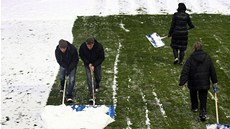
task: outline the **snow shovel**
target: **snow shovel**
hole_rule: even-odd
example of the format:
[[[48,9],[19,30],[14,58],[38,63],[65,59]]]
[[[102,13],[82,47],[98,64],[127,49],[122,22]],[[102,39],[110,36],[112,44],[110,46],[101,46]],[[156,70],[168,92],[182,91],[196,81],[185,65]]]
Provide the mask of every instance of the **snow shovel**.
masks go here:
[[[163,40],[161,40],[165,38],[168,36],[161,37],[155,32],[152,34],[147,34],[146,37],[152,45],[156,48],[163,47],[165,44]]]
[[[93,71],[91,71],[92,84],[92,90],[93,102],[93,106],[95,106],[95,99],[94,86],[94,82],[93,75]]]
[[[217,89],[218,89],[216,85],[213,84],[212,86],[215,94],[215,100],[216,114],[216,120],[217,124],[210,124],[206,125],[206,129],[229,129],[230,128],[230,124],[219,124],[218,108],[217,101],[218,103],[217,94]]]
[[[67,77],[65,77],[64,86],[63,96],[62,101],[62,105],[64,105],[65,96],[66,90]]]
[[[77,112],[81,112],[82,111],[90,109],[89,110],[95,109],[96,111],[97,109],[100,110],[104,110],[106,106],[106,110],[108,109],[107,113],[105,113],[113,119],[114,119],[115,114],[115,110],[113,105],[97,105],[95,104],[95,100],[96,100],[94,87],[95,87],[94,83],[94,79],[93,70],[92,72],[90,68],[92,83],[92,91],[93,101],[93,105],[72,105],[72,106],[71,108]]]

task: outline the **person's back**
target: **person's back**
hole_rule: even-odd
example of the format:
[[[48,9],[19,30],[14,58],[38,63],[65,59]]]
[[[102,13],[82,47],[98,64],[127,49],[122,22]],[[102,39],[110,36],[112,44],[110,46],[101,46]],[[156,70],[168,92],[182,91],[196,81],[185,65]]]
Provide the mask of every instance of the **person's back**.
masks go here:
[[[174,32],[172,34],[173,41],[174,39],[176,43],[182,47],[187,46],[188,34],[187,22],[189,18],[189,15],[187,13],[183,12],[176,12],[174,15],[175,25]]]
[[[182,64],[184,56],[184,52],[187,48],[188,40],[188,30],[192,28],[194,28],[194,26],[191,21],[189,14],[186,13],[186,7],[184,3],[179,3],[178,6],[177,12],[173,14],[171,25],[168,36],[169,37],[173,36],[172,37],[170,46],[172,47],[174,56],[174,64],[178,63],[178,59],[179,61],[179,63]],[[178,57],[178,51],[180,51],[179,56],[179,60]]]
[[[210,79],[211,70],[213,66],[209,55],[205,52],[202,50],[198,50],[194,52],[193,52],[190,57],[191,63],[190,62],[191,66],[190,65],[191,70],[190,70],[188,83],[189,87],[197,90],[204,89],[206,90],[209,89],[210,81],[209,77]]]
[[[198,111],[198,97],[200,101],[200,119],[205,122],[206,116],[206,107],[208,90],[210,89],[210,80],[211,80],[213,85],[217,86],[217,77],[213,63],[210,57],[207,53],[202,50],[202,46],[201,43],[198,42],[193,45],[194,51],[191,55],[187,60],[185,64],[181,73],[179,85],[183,88],[186,82],[188,81],[188,87],[190,91],[191,107],[191,111],[196,112]]]
[[[171,45],[175,47],[180,48],[186,49],[187,45],[188,35],[188,29],[194,28],[194,25],[193,25],[189,16],[190,15],[185,12],[186,10],[185,4],[181,3],[177,6],[179,6],[177,10],[179,12],[174,13],[172,20],[172,22],[171,27],[169,32],[169,36],[172,36],[172,43]],[[189,28],[186,26],[189,25]]]

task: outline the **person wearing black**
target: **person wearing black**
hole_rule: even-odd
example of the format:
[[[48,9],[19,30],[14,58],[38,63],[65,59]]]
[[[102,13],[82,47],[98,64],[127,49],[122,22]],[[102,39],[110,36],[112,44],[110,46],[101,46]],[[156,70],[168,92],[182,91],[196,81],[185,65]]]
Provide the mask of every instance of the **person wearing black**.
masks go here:
[[[168,37],[172,37],[170,46],[171,46],[173,50],[174,60],[174,64],[177,64],[179,60],[179,63],[179,64],[183,65],[184,54],[185,56],[185,50],[187,49],[188,39],[188,30],[194,28],[194,25],[193,25],[191,20],[189,14],[184,11],[186,11],[186,7],[184,3],[180,3],[179,2],[178,7],[176,14],[175,12],[172,18],[171,25],[169,32]],[[179,52],[179,59],[178,58],[178,50]]]
[[[103,46],[93,37],[88,37],[86,41],[81,44],[79,51],[79,55],[82,60],[83,61],[86,73],[88,86],[90,97],[89,101],[93,101],[92,88],[92,77],[91,72],[93,73],[95,78],[94,85],[95,85],[94,90],[95,92],[99,92],[98,91],[100,87],[99,83],[100,83],[102,77],[101,76],[101,65],[104,60],[105,59]]]
[[[194,112],[198,112],[198,97],[199,95],[200,107],[200,119],[204,122],[206,118],[206,107],[208,90],[210,89],[210,79],[215,87],[217,86],[217,77],[213,63],[210,57],[207,53],[202,50],[202,46],[200,42],[196,42],[193,47],[194,51],[187,60],[185,64],[181,73],[179,86],[180,85],[184,90],[184,86],[187,81],[188,83],[188,87],[190,91],[191,106],[191,110]]]
[[[60,71],[59,69],[60,74],[60,78],[61,86],[60,93],[62,93],[64,88],[65,79],[69,78],[69,85],[67,95],[67,102],[73,102],[73,97],[72,93],[74,88],[75,83],[75,79],[77,66],[79,59],[78,55],[77,50],[74,45],[70,44],[68,41],[61,39],[58,44],[55,51],[55,56],[57,61],[60,66]]]

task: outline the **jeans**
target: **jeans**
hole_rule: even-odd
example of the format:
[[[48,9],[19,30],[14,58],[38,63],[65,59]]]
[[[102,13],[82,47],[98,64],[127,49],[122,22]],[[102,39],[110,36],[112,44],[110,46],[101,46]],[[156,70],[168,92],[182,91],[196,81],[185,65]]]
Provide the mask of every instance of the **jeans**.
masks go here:
[[[98,89],[99,88],[99,84],[101,80],[101,65],[100,65],[96,67],[94,67],[94,81],[95,79],[94,84],[94,92],[95,94],[95,89]],[[90,97],[94,97],[92,95],[92,77],[89,67],[85,65],[86,74],[88,87]]]
[[[69,77],[69,83],[67,95],[68,98],[72,98],[73,97],[72,93],[74,88],[75,83],[76,69],[78,68],[75,68],[70,72]],[[66,69],[60,66],[60,76],[61,86],[61,90],[65,89],[64,88],[65,78]]]

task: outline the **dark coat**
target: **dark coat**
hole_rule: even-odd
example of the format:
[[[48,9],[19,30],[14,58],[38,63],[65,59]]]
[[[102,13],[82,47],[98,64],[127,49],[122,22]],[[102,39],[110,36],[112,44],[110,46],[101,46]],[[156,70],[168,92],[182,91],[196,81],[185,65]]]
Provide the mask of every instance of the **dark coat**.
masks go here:
[[[67,45],[68,43],[67,49],[65,53],[62,53],[60,50],[59,45],[57,45],[55,52],[56,59],[58,63],[61,67],[66,68],[68,74],[69,72],[70,74],[71,70],[72,70],[77,66],[79,59],[77,51],[74,45],[73,45],[68,42]]]
[[[188,34],[188,30],[195,27],[193,25],[191,20],[189,16],[190,15],[186,13],[185,10],[177,10],[179,11],[173,14],[171,25],[168,36],[170,37],[172,36],[171,42],[171,46],[172,48],[186,50],[187,48]],[[189,28],[186,26],[189,25]]]
[[[180,86],[184,85],[188,80],[188,87],[189,89],[200,90],[202,89],[207,90],[210,88],[210,78],[212,82],[213,83],[217,83],[217,77],[214,66],[210,57],[207,53],[202,50],[197,50],[199,51],[194,51],[191,55],[187,60],[183,68],[180,78],[180,84],[179,84]]]
[[[97,39],[94,39],[94,45],[92,49],[90,51],[87,47],[86,42],[83,42],[80,47],[79,51],[79,55],[82,60],[83,61],[85,66],[87,66],[91,63],[94,67],[96,67],[100,65],[101,65],[105,58],[104,54],[104,50],[102,45],[95,40]]]

